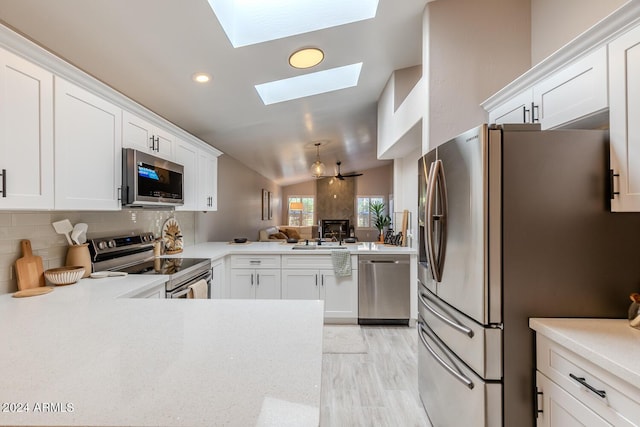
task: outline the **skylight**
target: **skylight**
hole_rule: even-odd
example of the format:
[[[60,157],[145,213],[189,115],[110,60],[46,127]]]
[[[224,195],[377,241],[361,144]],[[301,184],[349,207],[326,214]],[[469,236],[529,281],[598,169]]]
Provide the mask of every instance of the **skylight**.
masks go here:
[[[267,105],[338,90],[356,86],[359,78],[360,72],[362,67],[362,63],[358,63],[349,65],[307,74],[257,85],[255,87],[264,104]]]
[[[375,17],[379,0],[361,0],[355,1],[333,0],[208,0],[210,5],[232,44],[235,48],[346,24],[368,19]]]

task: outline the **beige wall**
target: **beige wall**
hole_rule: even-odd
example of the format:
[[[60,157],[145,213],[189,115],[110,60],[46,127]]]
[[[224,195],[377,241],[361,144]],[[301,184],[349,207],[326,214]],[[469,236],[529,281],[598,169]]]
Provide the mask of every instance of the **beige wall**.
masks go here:
[[[628,0],[531,0],[531,64],[535,65],[621,6]]]
[[[426,81],[426,93],[428,97],[427,118],[424,122],[425,134],[428,139],[428,147],[432,148],[465,131],[487,120],[487,114],[478,104],[530,68],[530,0],[439,0],[427,4],[423,24],[423,77]]]
[[[197,230],[196,243],[211,241],[229,241],[236,237],[246,237],[254,241],[258,239],[259,229],[279,224],[281,216],[281,188],[274,183],[228,155],[222,155],[218,161],[218,208],[217,212],[196,213],[196,226]],[[262,188],[272,192],[273,215],[271,220],[262,220],[261,213],[262,202],[261,197]]]
[[[383,166],[362,171],[363,175],[359,177],[353,178],[355,187],[355,196],[368,196],[381,195],[387,198],[392,197],[393,187],[393,165],[390,163]],[[305,182],[288,186],[282,187],[282,200],[287,201],[289,196],[296,195],[311,195],[315,197],[317,195],[316,180],[311,180]],[[356,231],[356,235],[362,240],[375,240],[376,234],[367,230]],[[287,220],[287,210],[285,205],[282,212],[281,224],[286,224]],[[355,208],[355,198],[354,200],[354,210]]]
[[[13,267],[17,258],[21,257],[20,244],[21,239],[30,239],[35,256],[42,257],[44,270],[64,265],[68,245],[64,236],[57,234],[51,224],[62,219],[69,219],[72,224],[83,222],[88,224],[88,237],[95,237],[123,235],[133,232],[152,232],[155,236],[160,237],[164,222],[170,217],[175,217],[181,226],[185,246],[194,245],[195,234],[194,212],[157,211],[136,209],[113,212],[86,212],[82,211],[70,212],[0,212],[0,294],[15,292],[17,288]]]

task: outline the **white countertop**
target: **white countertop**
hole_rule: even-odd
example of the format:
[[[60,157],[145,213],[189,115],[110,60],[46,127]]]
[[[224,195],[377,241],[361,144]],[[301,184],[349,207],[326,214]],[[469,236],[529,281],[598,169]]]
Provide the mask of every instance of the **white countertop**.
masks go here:
[[[598,365],[604,369],[632,384],[640,384],[640,330],[630,327],[627,319],[595,319],[545,318],[531,318],[528,323],[532,329]]]
[[[219,426],[317,426],[319,421],[322,345],[323,306],[321,301],[248,300],[185,300],[131,299],[126,297],[163,282],[164,276],[131,276],[101,279],[83,279],[77,284],[55,288],[50,294],[26,298],[13,298],[9,295],[0,295],[0,384],[0,403],[29,404],[29,412],[0,412],[0,425]],[[56,410],[42,411],[43,403],[48,405]],[[63,412],[68,403],[73,407],[73,412]]]
[[[351,254],[355,255],[362,254],[399,254],[414,255],[417,253],[416,249],[405,247],[366,242],[357,244],[342,244],[348,249],[335,249],[335,244],[323,244],[312,250],[293,250],[294,245],[277,241],[275,242],[250,242],[242,244],[238,244],[225,242],[210,242],[198,244],[194,246],[184,248],[183,252],[173,257],[208,258],[214,260],[232,254],[292,254],[297,255],[330,254],[332,250],[349,250]]]

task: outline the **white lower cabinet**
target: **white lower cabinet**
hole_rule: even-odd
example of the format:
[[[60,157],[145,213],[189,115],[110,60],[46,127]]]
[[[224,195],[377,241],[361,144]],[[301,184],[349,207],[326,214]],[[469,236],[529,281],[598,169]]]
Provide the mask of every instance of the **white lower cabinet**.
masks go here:
[[[610,426],[632,427],[640,425],[640,389],[574,352],[542,335],[536,334],[537,371],[536,375],[537,397],[537,427]]]
[[[164,283],[151,288],[130,297],[132,298],[136,298],[157,299],[165,299],[166,295],[165,285]]]
[[[236,299],[281,299],[281,284],[280,255],[230,255],[230,271],[228,287],[229,298]]]
[[[352,271],[350,276],[336,276],[333,269],[330,255],[294,255],[290,256],[284,255],[282,259],[282,299],[319,299],[325,301],[325,320],[357,321],[358,313],[357,267],[357,256],[352,256]]]
[[[210,294],[210,299],[219,299],[224,297],[225,287],[225,265],[224,258],[212,261],[212,274]]]
[[[281,282],[279,269],[231,269],[230,298],[235,299],[280,299],[281,295],[280,284]]]
[[[607,422],[573,396],[543,375],[537,371],[536,380],[539,390],[543,390],[541,397],[541,405],[542,411],[539,415],[537,425],[539,427],[575,427],[582,426],[586,427],[613,426]]]

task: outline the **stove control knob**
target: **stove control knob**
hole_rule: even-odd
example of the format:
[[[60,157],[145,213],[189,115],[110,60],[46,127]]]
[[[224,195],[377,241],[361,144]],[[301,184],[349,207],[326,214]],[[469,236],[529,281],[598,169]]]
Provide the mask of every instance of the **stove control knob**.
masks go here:
[[[111,240],[107,242],[107,245],[109,248],[113,248],[117,245],[116,244],[115,240]]]
[[[106,248],[107,246],[107,242],[105,241],[100,241],[100,243],[99,241],[97,245],[99,250],[100,248],[101,250]]]

